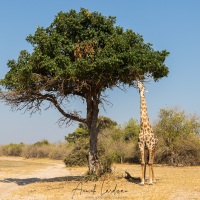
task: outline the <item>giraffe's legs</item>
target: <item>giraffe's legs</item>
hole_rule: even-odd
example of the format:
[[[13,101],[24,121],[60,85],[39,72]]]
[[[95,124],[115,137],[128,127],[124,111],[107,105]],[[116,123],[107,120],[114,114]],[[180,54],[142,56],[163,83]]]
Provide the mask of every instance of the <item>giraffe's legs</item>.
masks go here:
[[[145,183],[146,168],[145,159],[144,151],[144,147],[140,147],[141,161],[141,165],[142,175],[140,185],[144,185]]]
[[[153,164],[149,164],[149,184],[152,185],[154,184],[152,183],[156,183],[156,178],[155,180],[154,173]]]
[[[143,185],[145,184],[145,180],[144,176],[145,172],[145,165],[143,164],[141,164],[142,170],[142,175],[140,185],[144,186]]]
[[[152,174],[153,167],[152,164],[149,164],[149,185],[153,185],[152,176],[153,172]]]
[[[152,177],[153,183],[156,183],[156,180],[154,176],[154,172],[153,165],[152,166]]]
[[[154,153],[151,149],[149,152],[149,184],[152,185],[153,185],[153,182],[157,182],[155,180],[153,167]]]
[[[142,176],[141,180],[140,185],[144,185],[145,183],[145,177],[146,169],[146,165],[145,164],[141,164],[142,170]]]
[[[144,168],[144,182],[146,179],[146,163],[145,161]]]

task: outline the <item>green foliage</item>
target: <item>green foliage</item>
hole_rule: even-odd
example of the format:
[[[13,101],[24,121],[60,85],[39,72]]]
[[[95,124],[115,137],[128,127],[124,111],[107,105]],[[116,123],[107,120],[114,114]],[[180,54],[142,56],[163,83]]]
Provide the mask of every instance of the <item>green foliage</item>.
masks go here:
[[[64,160],[66,166],[83,166],[87,165],[87,157],[89,149],[89,134],[87,126],[84,125],[86,124],[81,123],[80,122],[78,126],[73,133],[68,134],[68,136],[65,136],[65,140],[67,141],[67,151],[66,156]]]
[[[117,126],[117,122],[107,117],[103,116],[99,116],[98,119],[98,124],[101,123],[101,129],[110,128]]]
[[[75,143],[79,138],[89,138],[89,134],[87,126],[84,125],[86,124],[80,123],[79,124],[77,129],[76,127],[76,130],[72,133],[68,134],[68,136],[65,136],[65,140],[70,143],[73,142]]]
[[[67,153],[66,157],[64,161],[67,166],[82,166],[87,165],[87,159],[89,148],[89,134],[87,126],[83,123],[79,123],[78,127],[77,127],[73,133],[67,134],[69,135],[64,138],[67,142]],[[109,171],[108,170],[109,166],[109,162],[103,154],[104,150],[101,144],[101,142],[98,146],[98,154],[100,157],[101,162],[103,166],[103,172]],[[109,118],[102,116],[100,116],[98,120],[98,124],[102,123],[101,129],[105,129],[107,127],[113,127],[117,125],[117,123]]]
[[[112,171],[111,166],[112,168],[113,159],[110,157],[106,155],[101,155],[100,160],[100,161],[102,165],[102,172],[103,174],[107,173],[111,173]]]
[[[126,123],[122,126],[116,126],[109,129],[108,128],[103,130],[100,134],[99,140],[101,144],[103,147],[105,156],[109,158],[114,162],[120,163],[127,162],[133,162],[133,160],[136,160],[134,155],[135,153],[134,147],[136,146],[139,132],[139,125],[137,121],[130,118],[129,122]]]
[[[200,123],[199,118],[195,115],[186,115],[186,113],[176,108],[171,109],[161,109],[159,115],[159,119],[154,126],[154,132],[158,135],[159,139],[158,154],[157,152],[156,161],[158,162],[165,163],[173,165],[180,165],[178,164],[187,165],[196,165],[200,164],[200,151],[199,153],[200,145],[200,139],[199,135],[200,127]]]
[[[149,43],[145,44],[142,36],[131,30],[124,31],[122,27],[115,26],[115,17],[106,17],[97,12],[90,12],[86,9],[82,8],[79,13],[74,10],[65,13],[59,12],[50,26],[46,28],[42,27],[38,27],[34,35],[28,35],[27,40],[33,47],[33,51],[31,54],[25,50],[21,51],[18,60],[8,60],[8,66],[10,69],[1,83],[5,88],[15,92],[15,98],[11,98],[15,103],[19,104],[23,102],[36,102],[39,106],[43,100],[47,100],[56,105],[55,99],[59,97],[62,98],[71,95],[77,95],[85,99],[89,91],[93,96],[95,92],[100,93],[107,89],[120,84],[131,84],[136,77],[150,76],[157,80],[168,75],[168,68],[165,66],[164,61],[169,53],[165,50],[161,51],[155,51]],[[25,104],[28,109],[33,110],[29,104]],[[41,102],[36,101],[40,98]],[[59,94],[56,97],[55,93]]]
[[[102,167],[103,172],[106,173],[111,171],[111,164],[114,162],[122,163],[123,162],[132,162],[133,160],[138,161],[138,155],[134,153],[136,147],[139,131],[139,125],[136,120],[130,119],[124,126],[120,126],[114,121],[108,118],[104,117],[100,117],[98,121],[105,120],[105,123],[99,134],[98,147],[98,154]],[[89,137],[87,127],[84,127],[83,124],[79,124],[78,128],[72,133],[65,137],[68,143],[67,146],[67,154],[65,160],[65,164],[68,166],[79,165],[77,166],[87,165],[87,159],[89,147]]]
[[[156,153],[155,162],[160,163],[174,165],[200,165],[200,135],[199,137],[200,125],[199,118],[195,115],[188,115],[183,111],[176,108],[170,109],[161,109],[159,114],[158,119],[154,124],[153,129],[159,140],[158,147]],[[138,138],[140,126],[138,122],[134,119],[130,119],[129,121],[122,126],[120,125],[113,126],[107,127],[101,130],[99,134],[98,147],[98,152],[100,159],[103,164],[102,166],[105,167],[105,171],[110,169],[113,162],[120,163],[126,162],[135,163],[140,163],[140,153],[138,147]],[[87,161],[86,157],[88,152],[84,150],[84,154],[80,154],[80,156],[76,153],[76,157],[73,157],[73,161],[71,164],[79,162],[79,158],[85,158],[81,165],[86,165]],[[83,142],[78,138],[75,145],[80,145],[79,150],[76,146],[76,151],[83,151],[81,146]],[[70,156],[67,152],[68,161],[72,157],[73,153],[71,152]],[[85,140],[85,144],[89,144],[89,138]],[[74,144],[71,143],[71,148],[74,149]]]
[[[23,152],[24,145],[23,143],[17,144],[12,143],[10,144],[1,146],[1,155],[8,156],[21,156],[22,150]]]
[[[45,139],[44,140],[36,142],[34,145],[37,146],[49,145],[49,141]]]
[[[66,156],[64,160],[66,166],[83,166],[87,165],[87,159],[89,148],[89,138],[87,138],[79,137],[78,139],[73,142],[75,143],[68,143],[67,146],[67,151]]]
[[[127,82],[129,74],[129,79],[132,79],[131,75],[136,75],[131,72],[137,72],[138,74],[151,73],[156,79],[167,75],[168,70],[163,63],[168,53],[165,51],[154,51],[150,44],[144,44],[142,36],[135,33],[131,30],[123,31],[123,27],[115,27],[115,17],[109,17],[107,18],[96,12],[90,13],[87,9],[83,9],[77,14],[73,9],[68,13],[59,12],[51,25],[45,29],[42,27],[38,27],[34,35],[27,36],[27,41],[32,44],[34,48],[34,52],[30,55],[27,51],[22,51],[17,62],[13,61],[9,61],[8,65],[15,73],[20,79],[17,83],[16,80],[12,75],[8,77],[12,79],[12,83],[18,87],[27,84],[28,87],[35,86],[37,78],[33,73],[38,73],[46,77],[50,76],[56,78],[60,77],[73,79],[72,77],[77,77],[89,81],[88,76],[90,73],[90,81],[97,81],[105,78],[110,85],[116,84],[116,80],[112,80],[115,76],[123,82]],[[86,56],[87,52],[80,50],[83,55],[76,60],[74,53],[77,44],[86,45],[90,42],[92,42],[93,48],[88,50],[88,56]],[[103,72],[104,74],[104,78],[99,75]]]
[[[33,113],[40,111],[44,101],[48,101],[50,105],[46,108],[54,107],[63,115],[62,124],[70,123],[73,120],[87,124],[91,143],[89,151],[94,160],[97,158],[97,136],[101,127],[106,126],[107,121],[97,122],[99,110],[99,105],[104,99],[103,94],[107,88],[120,87],[126,85],[132,86],[135,79],[144,79],[149,76],[156,81],[168,75],[168,67],[164,64],[165,60],[169,53],[165,50],[159,51],[155,51],[150,43],[144,43],[143,37],[131,30],[124,31],[123,28],[115,25],[116,17],[106,17],[97,12],[90,12],[86,9],[82,8],[79,13],[72,9],[68,12],[59,12],[48,28],[38,27],[33,35],[29,35],[26,39],[33,47],[32,54],[25,50],[21,51],[17,60],[9,60],[8,63],[9,70],[4,79],[0,81],[0,84],[5,88],[7,92],[3,92],[0,98],[4,99],[13,109],[29,111]],[[77,110],[72,111],[67,109],[73,96],[86,102],[87,112],[85,117],[81,116]],[[67,140],[75,141],[82,133],[83,129],[78,129],[74,135],[70,135]]]
[[[65,135],[65,140],[70,143],[77,141],[80,138],[88,138],[89,140],[89,134],[88,127],[83,123],[79,123],[78,127],[76,128],[74,132],[69,134],[66,137]],[[98,124],[101,123],[101,129],[104,129],[108,127],[112,128],[113,127],[117,125],[117,122],[114,121],[107,117],[103,116],[99,116],[98,120]]]
[[[124,133],[124,140],[130,141],[133,140],[138,139],[139,132],[140,128],[138,121],[131,118],[127,123],[126,122],[123,129]]]

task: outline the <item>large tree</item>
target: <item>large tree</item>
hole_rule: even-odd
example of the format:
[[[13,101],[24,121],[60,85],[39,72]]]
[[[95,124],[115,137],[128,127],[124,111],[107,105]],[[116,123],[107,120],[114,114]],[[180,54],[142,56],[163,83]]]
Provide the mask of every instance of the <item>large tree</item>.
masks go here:
[[[25,50],[21,51],[18,60],[8,60],[9,71],[1,81],[1,85],[6,89],[2,94],[2,98],[14,109],[20,110],[24,109],[29,112],[33,113],[41,109],[43,101],[49,102],[50,107],[53,106],[62,114],[64,123],[74,120],[86,124],[88,128],[90,136],[90,147],[88,159],[90,172],[98,174],[100,167],[97,152],[97,140],[100,127],[102,123],[98,123],[99,105],[103,103],[103,94],[107,88],[120,87],[126,85],[133,85],[133,81],[137,79],[144,79],[146,76],[151,77],[156,81],[163,77],[167,76],[168,70],[164,63],[168,53],[167,51],[155,51],[149,43],[144,43],[143,37],[131,30],[124,31],[123,28],[115,25],[116,17],[106,17],[97,12],[90,12],[86,9],[81,9],[79,13],[74,10],[58,13],[53,22],[47,28],[41,27],[37,27],[34,35],[28,35],[27,40],[33,47],[33,52],[30,53]],[[85,102],[86,108],[86,116],[83,116],[77,111],[68,110],[67,104],[76,96]]]

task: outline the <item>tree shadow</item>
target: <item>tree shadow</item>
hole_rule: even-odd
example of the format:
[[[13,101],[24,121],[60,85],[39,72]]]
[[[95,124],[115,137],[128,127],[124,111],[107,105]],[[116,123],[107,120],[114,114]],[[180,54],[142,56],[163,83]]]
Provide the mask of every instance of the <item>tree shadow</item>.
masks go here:
[[[41,182],[54,182],[71,181],[80,181],[84,179],[84,176],[67,176],[63,177],[47,178],[26,178],[22,179],[18,178],[7,178],[3,180],[0,180],[0,182],[5,183],[15,183],[20,186],[22,186],[34,183]]]

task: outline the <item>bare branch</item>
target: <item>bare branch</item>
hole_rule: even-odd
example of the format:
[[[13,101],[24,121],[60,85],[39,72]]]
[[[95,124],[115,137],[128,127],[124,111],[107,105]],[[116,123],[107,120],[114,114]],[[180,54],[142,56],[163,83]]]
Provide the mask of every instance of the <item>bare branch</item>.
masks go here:
[[[74,120],[76,121],[85,123],[86,119],[80,117],[80,116],[77,111],[71,112],[65,112],[61,107],[62,104],[63,106],[63,101],[67,100],[67,98],[61,95],[60,96],[53,93],[48,93],[44,94],[37,92],[26,93],[20,94],[16,93],[18,92],[1,92],[0,97],[1,100],[6,101],[6,105],[10,105],[12,110],[24,110],[24,112],[30,112],[31,115],[35,113],[36,112],[41,111],[41,106],[43,103],[43,101],[47,101],[50,103],[48,107],[44,109],[47,109],[51,107],[51,106],[55,106],[59,112],[63,115],[66,120]]]

